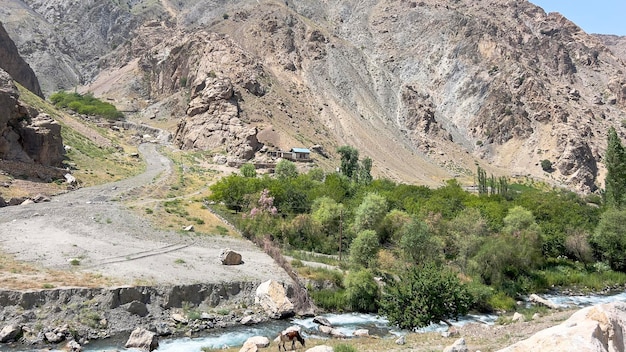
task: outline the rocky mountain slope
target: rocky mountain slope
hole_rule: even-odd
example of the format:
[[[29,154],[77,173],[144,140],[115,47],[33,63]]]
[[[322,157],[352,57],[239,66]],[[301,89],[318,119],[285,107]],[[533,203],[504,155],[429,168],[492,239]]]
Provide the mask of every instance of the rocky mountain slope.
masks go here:
[[[350,144],[374,159],[374,173],[396,180],[434,185],[454,176],[471,183],[477,163],[498,175],[527,175],[588,193],[602,186],[604,167],[602,163],[608,127],[613,126],[624,136],[622,122],[626,117],[626,64],[597,37],[591,36],[557,13],[547,13],[526,1],[460,0],[444,4],[433,0],[264,1],[258,0],[198,1],[117,1],[13,0],[0,11],[8,32],[16,37],[17,46],[40,77],[44,93],[85,83],[84,89],[114,101],[123,110],[137,112],[135,118],[170,127],[180,148],[208,149],[227,154],[232,159],[263,158],[262,147],[286,149],[317,144],[331,152],[339,145]],[[548,173],[541,168],[541,160],[550,160],[555,169]],[[317,156],[318,162],[330,168],[338,161]]]

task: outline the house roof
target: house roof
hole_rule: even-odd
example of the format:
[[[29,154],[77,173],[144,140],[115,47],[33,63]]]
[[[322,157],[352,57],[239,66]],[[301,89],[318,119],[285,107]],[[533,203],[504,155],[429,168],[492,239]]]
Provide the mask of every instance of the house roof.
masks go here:
[[[292,147],[291,152],[300,153],[310,153],[310,150],[306,148],[293,148]]]

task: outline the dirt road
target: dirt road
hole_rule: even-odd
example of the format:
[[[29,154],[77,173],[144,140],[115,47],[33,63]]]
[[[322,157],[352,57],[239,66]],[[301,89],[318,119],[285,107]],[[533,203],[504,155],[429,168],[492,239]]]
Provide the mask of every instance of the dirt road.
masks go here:
[[[157,230],[148,222],[124,206],[122,201],[130,192],[148,184],[161,182],[172,171],[171,161],[158,152],[156,144],[142,144],[139,149],[147,164],[146,171],[138,176],[114,183],[81,189],[52,198],[51,202],[9,207],[0,209],[0,249],[18,259],[44,268],[62,270],[95,272],[125,285],[134,285],[210,283],[230,281],[261,281],[271,278],[281,281],[290,280],[285,272],[251,242],[218,235],[201,236],[191,232],[187,233]],[[223,248],[231,248],[242,254],[245,264],[237,266],[224,266],[218,261],[219,254]]]

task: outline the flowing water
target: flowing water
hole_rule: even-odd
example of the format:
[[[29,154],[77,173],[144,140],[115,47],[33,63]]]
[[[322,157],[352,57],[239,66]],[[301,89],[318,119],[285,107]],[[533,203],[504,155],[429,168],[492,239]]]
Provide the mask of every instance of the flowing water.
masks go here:
[[[300,326],[305,337],[328,338],[318,333],[317,324],[313,322],[313,318],[274,321],[252,326],[241,326],[225,329],[217,329],[198,337],[188,338],[161,339],[157,352],[200,352],[203,347],[216,348],[241,346],[248,337],[255,336],[265,336],[272,340],[281,331],[292,325]],[[395,337],[408,333],[390,326],[386,318],[373,314],[344,313],[346,314],[329,314],[323,315],[334,327],[347,336],[351,336],[356,329],[368,329],[370,335],[382,337]],[[541,296],[564,307],[581,307],[617,301],[626,301],[626,291],[611,295],[589,295],[585,296],[545,295]],[[125,344],[124,339],[97,341],[82,347],[84,351],[100,352],[113,350],[122,351],[135,351],[137,350],[120,348]],[[494,315],[480,314],[482,315],[468,315],[451,322],[455,326],[460,326],[473,322],[477,322],[490,325],[494,324],[498,316]],[[417,331],[421,332],[444,331],[448,328],[445,324],[433,324]],[[37,351],[39,350],[15,349],[11,351]]]

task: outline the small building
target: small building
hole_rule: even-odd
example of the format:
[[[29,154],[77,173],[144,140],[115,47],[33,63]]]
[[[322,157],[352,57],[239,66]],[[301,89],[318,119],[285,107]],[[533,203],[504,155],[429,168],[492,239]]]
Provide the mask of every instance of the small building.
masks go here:
[[[310,153],[311,153],[309,149],[305,148],[293,148],[288,151],[272,151],[268,152],[268,155],[275,158],[281,158],[293,161],[307,162],[311,161]]]
[[[289,151],[293,154],[292,155],[293,160],[298,161],[309,161],[310,159],[310,150],[306,148],[293,148]]]

